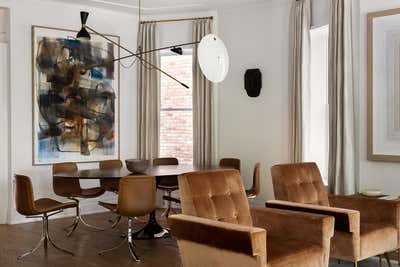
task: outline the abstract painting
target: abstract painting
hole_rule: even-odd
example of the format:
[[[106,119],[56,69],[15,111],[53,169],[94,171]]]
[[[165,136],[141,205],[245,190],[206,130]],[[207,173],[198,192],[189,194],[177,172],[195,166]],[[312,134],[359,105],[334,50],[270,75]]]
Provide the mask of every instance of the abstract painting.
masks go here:
[[[76,162],[91,162],[119,158],[119,64],[114,59],[119,58],[120,54],[117,46],[99,36],[93,35],[91,41],[82,41],[72,38],[76,35],[74,31],[33,26],[32,31],[33,87],[33,164],[38,165],[69,161]],[[115,42],[119,43],[119,37],[108,35]]]

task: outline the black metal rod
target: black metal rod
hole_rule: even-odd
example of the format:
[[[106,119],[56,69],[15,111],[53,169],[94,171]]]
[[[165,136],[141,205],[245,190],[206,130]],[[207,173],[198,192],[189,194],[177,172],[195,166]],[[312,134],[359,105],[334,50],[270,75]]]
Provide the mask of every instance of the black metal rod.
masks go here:
[[[87,24],[86,27],[88,29],[97,35],[98,35],[105,39],[124,50],[125,51],[131,54],[132,57],[136,57],[141,61],[145,63],[151,67],[159,71],[165,75],[172,79],[186,88],[189,88],[189,86],[188,86],[174,77],[156,66],[142,58],[140,54],[135,53],[130,50],[119,44],[113,40],[102,34],[98,32],[89,26]]]

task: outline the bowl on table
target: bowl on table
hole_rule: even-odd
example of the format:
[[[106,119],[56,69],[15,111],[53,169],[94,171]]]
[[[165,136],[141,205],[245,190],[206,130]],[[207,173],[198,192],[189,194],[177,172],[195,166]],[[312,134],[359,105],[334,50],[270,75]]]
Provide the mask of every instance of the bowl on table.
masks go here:
[[[126,160],[126,165],[128,170],[135,174],[143,174],[145,171],[150,165],[150,160],[144,160],[132,159],[128,159],[130,160]]]
[[[379,197],[384,195],[383,190],[379,189],[366,189],[362,191],[361,194],[365,196],[372,197]]]

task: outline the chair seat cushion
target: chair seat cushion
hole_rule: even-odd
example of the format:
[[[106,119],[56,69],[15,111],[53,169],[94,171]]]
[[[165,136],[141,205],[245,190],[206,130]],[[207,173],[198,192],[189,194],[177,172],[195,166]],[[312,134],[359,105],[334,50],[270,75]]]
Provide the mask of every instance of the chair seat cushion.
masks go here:
[[[395,251],[398,247],[398,232],[394,225],[373,223],[369,223],[361,222],[360,231],[360,249],[361,259],[365,259],[373,256],[382,254],[385,252]]]
[[[158,190],[159,189],[166,190],[178,190],[179,188],[178,181],[176,176],[165,176],[160,179],[157,185]]]
[[[117,209],[118,205],[116,204],[103,202],[99,201],[98,204],[103,207],[115,213],[117,212]]]
[[[321,261],[322,257],[321,256],[323,252],[321,247],[319,247],[310,243],[299,240],[295,240],[273,237],[267,235],[267,261],[269,267],[308,267],[312,266],[319,267],[324,265]]]
[[[79,195],[78,195],[74,197],[85,198],[94,198],[102,195],[106,192],[105,191],[103,188],[99,187],[94,187],[96,188],[81,189],[81,191]]]
[[[39,199],[34,202],[36,211],[38,212],[38,214],[46,213],[54,211],[56,211],[64,209],[73,208],[77,207],[78,204],[75,202],[67,202],[65,203],[59,202],[55,200],[47,198],[41,198],[43,199]]]

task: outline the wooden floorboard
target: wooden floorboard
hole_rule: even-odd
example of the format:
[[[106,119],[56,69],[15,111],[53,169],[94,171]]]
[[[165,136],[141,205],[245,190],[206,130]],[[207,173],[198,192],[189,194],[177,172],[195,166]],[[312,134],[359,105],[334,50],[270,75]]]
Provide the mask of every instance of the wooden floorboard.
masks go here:
[[[104,231],[94,231],[89,229],[84,226],[79,227],[72,237],[67,238],[63,228],[67,226],[72,222],[72,218],[65,218],[50,221],[50,233],[56,243],[61,246],[74,252],[76,256],[70,256],[49,247],[48,256],[44,255],[43,248],[39,249],[36,253],[20,261],[15,260],[17,256],[32,248],[37,242],[40,237],[41,231],[41,223],[31,223],[15,225],[0,225],[0,267],[96,267],[130,267],[134,266],[143,267],[181,267],[179,253],[176,242],[170,238],[154,240],[144,240],[136,241],[136,247],[137,253],[142,261],[140,264],[133,262],[126,246],[102,256],[97,255],[98,251],[118,245],[121,240],[120,233],[126,232],[127,228],[127,219],[122,220],[116,229]],[[116,218],[110,213],[101,213],[103,214],[90,215],[85,217],[90,223],[103,226],[109,225],[106,220]],[[359,263],[359,267],[377,267],[378,263],[376,258],[372,258]],[[354,265],[349,262],[343,262],[339,265],[336,260],[331,260],[330,267],[350,267]],[[141,218],[134,228],[139,229],[144,226],[147,218]],[[167,223],[165,219],[159,217],[160,212],[158,212],[159,221],[162,225],[167,227]],[[392,261],[393,266],[398,266],[396,261]]]
[[[63,228],[67,226],[72,222],[72,218],[62,218],[64,219],[51,220],[49,224],[50,234],[55,242],[60,246],[74,252],[76,256],[70,256],[56,250],[50,246],[47,256],[46,256],[42,247],[34,254],[20,261],[15,260],[17,256],[32,248],[36,244],[40,237],[41,231],[41,223],[31,223],[15,225],[0,225],[0,266],[3,267],[74,267],[123,267],[128,266],[153,267],[157,266],[162,267],[178,267],[180,264],[178,249],[175,241],[170,238],[154,240],[142,240],[136,241],[136,251],[142,262],[138,265],[131,260],[127,246],[124,246],[117,250],[102,256],[97,255],[98,251],[112,247],[121,243],[120,233],[127,231],[127,219],[122,220],[116,229],[104,231],[94,231],[80,225],[72,236],[67,238]],[[108,225],[107,220],[115,217],[110,213],[104,213],[102,214],[90,215],[86,217],[88,221],[93,224],[104,226]],[[146,218],[142,218],[134,227],[138,229],[145,225]],[[166,220],[160,219],[160,223],[167,227]]]

